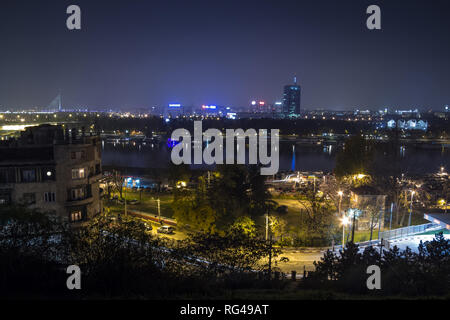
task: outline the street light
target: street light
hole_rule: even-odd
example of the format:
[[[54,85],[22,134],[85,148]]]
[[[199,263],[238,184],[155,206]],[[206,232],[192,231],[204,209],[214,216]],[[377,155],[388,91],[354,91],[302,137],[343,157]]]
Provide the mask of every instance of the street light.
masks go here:
[[[159,223],[161,223],[160,207],[160,198],[158,198],[157,201],[157,207],[158,211]]]
[[[348,222],[348,220],[345,216],[343,212],[342,218],[343,230],[342,247],[343,248],[344,248],[345,228],[345,224],[349,223]],[[339,210],[338,214],[342,213],[341,212],[341,204],[343,193],[340,189],[338,192],[339,197],[339,206],[338,210]]]
[[[343,226],[342,241],[342,249],[344,249],[345,243],[345,226],[349,223],[349,219],[344,214],[343,217],[341,220],[342,226]]]
[[[412,226],[411,225],[412,207],[413,209],[413,197],[415,193],[415,191],[411,190],[411,196],[410,211],[409,216],[408,227]],[[408,232],[409,234],[409,230],[408,228]]]

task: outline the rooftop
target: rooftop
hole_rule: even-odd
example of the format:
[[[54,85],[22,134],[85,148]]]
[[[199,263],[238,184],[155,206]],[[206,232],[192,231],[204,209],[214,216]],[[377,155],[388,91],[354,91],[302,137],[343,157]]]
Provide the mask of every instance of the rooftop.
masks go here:
[[[429,220],[429,221],[440,225],[445,228],[450,230],[450,213],[430,213],[428,214],[424,214],[424,219]]]

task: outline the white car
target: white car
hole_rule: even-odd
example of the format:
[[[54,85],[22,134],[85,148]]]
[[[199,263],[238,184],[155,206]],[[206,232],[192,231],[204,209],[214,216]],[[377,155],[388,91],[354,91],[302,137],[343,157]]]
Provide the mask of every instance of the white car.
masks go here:
[[[165,225],[160,227],[157,230],[158,233],[173,234],[174,232],[174,228],[170,226]]]

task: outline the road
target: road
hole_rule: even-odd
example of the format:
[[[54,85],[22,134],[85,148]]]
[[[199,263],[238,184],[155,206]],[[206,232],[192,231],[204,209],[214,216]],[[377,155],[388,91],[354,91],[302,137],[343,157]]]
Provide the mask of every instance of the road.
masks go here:
[[[308,249],[304,249],[282,249],[283,253],[279,257],[287,257],[290,261],[286,263],[280,263],[276,266],[286,273],[289,273],[293,270],[297,271],[297,275],[303,272],[303,268],[305,267],[307,271],[314,271],[313,261],[319,261],[323,255],[326,249],[321,249],[323,250],[312,248]],[[391,248],[395,245],[399,247],[400,250],[404,250],[408,247],[411,247],[412,251],[417,252],[420,241],[430,241],[434,239],[434,235],[418,235],[416,236],[412,236],[402,239],[391,241]],[[450,234],[445,234],[445,239],[450,239]]]
[[[418,252],[418,247],[420,243],[420,240],[424,242],[433,240],[435,236],[433,235],[415,235],[417,236],[413,236],[407,237],[402,239],[390,240],[390,247],[396,246],[401,250],[405,250],[407,246],[408,247],[414,252]],[[444,234],[445,239],[450,239],[450,234]]]
[[[161,224],[153,222],[151,222],[152,228],[152,235],[161,237],[168,238],[174,240],[184,240],[187,236],[185,233],[181,232],[175,228],[175,230],[174,234],[169,234],[157,233],[157,229],[161,226]]]
[[[289,262],[283,263],[279,263],[275,266],[280,268],[282,272],[289,273],[293,270],[297,271],[298,274],[302,274],[305,267],[307,271],[313,271],[314,267],[313,262],[319,260],[323,255],[325,249],[309,248],[296,249],[290,248],[285,248],[281,250],[284,252],[277,258],[286,257],[289,259]],[[187,236],[185,233],[178,230],[175,231],[175,234],[169,235],[165,234],[157,233],[157,228],[161,226],[159,223],[148,220],[147,219],[147,223],[151,223],[152,227],[152,235],[171,239],[176,240],[184,240]],[[300,206],[297,200],[289,200],[283,202],[290,202]],[[154,214],[137,211],[141,214],[147,214],[153,216]]]
[[[313,261],[319,261],[323,255],[325,250],[321,250],[316,248],[294,249],[286,249],[286,248],[281,250],[283,253],[277,258],[286,257],[290,260],[286,263],[279,263],[273,266],[280,268],[282,272],[289,273],[294,270],[299,274],[303,273],[304,267],[308,271],[314,271]]]

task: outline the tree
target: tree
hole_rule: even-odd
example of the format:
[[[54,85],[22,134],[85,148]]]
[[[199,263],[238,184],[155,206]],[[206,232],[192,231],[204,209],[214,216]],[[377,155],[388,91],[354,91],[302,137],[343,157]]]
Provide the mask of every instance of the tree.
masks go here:
[[[68,227],[59,217],[51,213],[34,210],[19,206],[0,206],[0,296],[9,299],[17,297],[62,297],[68,291],[60,285],[65,282],[66,276],[61,267],[60,263],[64,249],[61,243],[61,236]]]
[[[327,175],[321,184],[319,188],[327,198],[329,198],[338,212],[339,208],[339,203],[341,206],[341,211],[346,206],[348,197],[350,193],[350,185],[347,179],[339,179],[332,175]],[[338,194],[340,190],[342,193],[342,197]]]
[[[115,170],[113,170],[113,172],[110,178],[111,180],[111,182],[115,191],[120,193],[119,194],[121,199],[123,198],[122,193],[123,193],[123,189],[124,179],[119,171]]]
[[[170,258],[170,254],[161,251],[161,247],[170,246],[163,239],[155,238],[148,234],[142,220],[129,216],[115,216],[102,214],[89,221],[83,228],[71,229],[65,234],[64,241],[67,257],[67,263],[77,265],[81,268],[83,275],[84,292],[92,294],[98,292],[104,297],[115,296],[138,295],[145,292],[149,293],[157,291],[164,276],[161,266],[165,265],[165,270],[171,270],[171,265],[176,261]],[[154,275],[149,279],[148,274]]]
[[[336,221],[336,216],[330,201],[323,192],[315,192],[314,189],[310,186],[300,190],[300,196],[299,203],[302,207],[300,218],[300,228],[303,229],[305,235],[304,240],[307,243],[312,242],[316,239],[327,242],[334,232],[332,230],[334,226],[334,222]]]
[[[373,156],[372,148],[372,144],[367,141],[360,135],[354,135],[346,141],[343,149],[337,154],[336,159],[336,163],[334,171],[337,177],[351,176],[361,174],[367,173],[371,161]]]
[[[259,166],[254,165],[249,167],[248,175],[249,198],[250,203],[249,212],[251,216],[255,217],[263,215],[273,210],[278,206],[277,202],[271,199],[271,195],[269,191],[265,182],[266,177],[260,174],[260,170]]]
[[[255,237],[256,235],[256,228],[255,223],[250,217],[246,216],[242,216],[242,217],[237,218],[234,223],[230,226],[229,233],[234,234],[242,234],[246,235],[250,237]]]
[[[188,225],[193,228],[202,232],[213,233],[217,230],[217,212],[212,208],[208,199],[206,182],[204,177],[199,177],[196,189],[194,191],[188,190],[180,190],[176,189],[174,193],[174,200],[172,204],[174,215],[180,225]]]
[[[403,178],[408,169],[401,160],[400,147],[401,149],[400,136],[400,131],[397,128],[390,133],[388,142],[375,144],[373,161],[370,164],[368,171],[372,178],[373,185],[384,194],[388,195],[388,198],[393,205],[393,217],[396,225],[399,224],[402,195],[405,189],[405,184]]]
[[[226,230],[238,217],[248,215],[250,214],[250,204],[248,174],[247,168],[243,165],[218,165],[217,170],[208,190],[208,197],[210,205],[214,209],[217,214],[217,227],[221,230]]]
[[[276,257],[282,252],[278,249],[273,247],[273,244],[247,233],[240,232],[236,232],[236,229],[231,229],[225,234],[209,234],[199,233],[191,235],[189,239],[184,242],[184,246],[189,256],[196,257],[190,262],[202,269],[201,274],[208,275],[220,276],[228,273],[237,273],[261,270],[265,270],[267,266],[262,262],[270,256]]]
[[[330,288],[346,292],[363,293],[368,291],[366,284],[367,275],[366,270],[369,265],[378,265],[381,269],[383,288],[377,294],[390,295],[396,294],[409,295],[434,295],[441,296],[450,293],[450,240],[447,239],[440,233],[435,235],[434,240],[419,244],[418,253],[413,252],[409,247],[402,251],[396,246],[386,251],[381,255],[376,247],[368,246],[361,253],[357,245],[350,242],[344,250],[337,253],[328,250],[320,260],[315,263],[316,270],[303,280],[303,285],[319,289]]]
[[[269,216],[269,222],[270,230],[278,241],[282,242],[283,241],[283,237],[286,231],[286,221],[282,218],[280,218],[273,215]]]
[[[174,185],[179,181],[189,181],[192,176],[192,173],[190,169],[189,165],[185,164],[176,165],[171,162],[169,163],[168,174],[168,179],[170,184]]]

